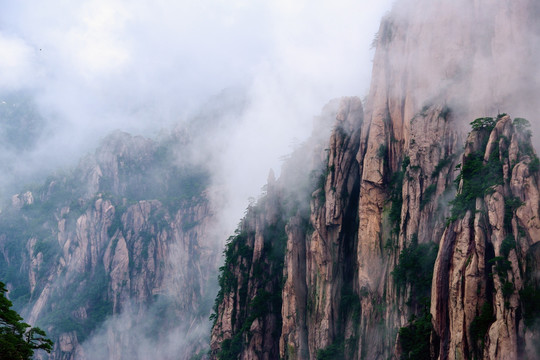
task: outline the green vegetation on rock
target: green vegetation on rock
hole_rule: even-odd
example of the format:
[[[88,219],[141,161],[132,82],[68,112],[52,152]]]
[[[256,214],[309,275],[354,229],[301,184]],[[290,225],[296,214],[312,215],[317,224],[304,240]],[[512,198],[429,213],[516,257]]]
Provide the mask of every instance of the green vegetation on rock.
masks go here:
[[[401,348],[401,352],[400,360],[431,360],[430,351],[430,338],[433,328],[431,321],[432,317],[427,308],[420,317],[413,316],[407,325],[399,329],[399,343]]]
[[[392,176],[389,182],[389,189],[390,193],[389,200],[391,202],[391,206],[389,214],[389,218],[391,222],[394,226],[393,231],[395,234],[399,233],[401,222],[401,213],[403,202],[403,194],[402,196],[404,178],[405,174],[410,163],[410,158],[407,156],[405,156],[402,162],[400,171],[395,172]]]
[[[435,243],[419,244],[417,235],[413,234],[410,245],[404,249],[399,256],[398,263],[392,273],[398,292],[398,293],[408,288],[410,289],[407,305],[420,315],[413,315],[406,326],[399,329],[399,341],[402,351],[401,359],[430,359],[429,354],[430,338],[432,330],[431,320],[431,316],[429,312],[429,307],[431,296],[431,285],[432,281],[434,264],[436,259],[438,249]]]
[[[483,145],[479,151],[472,153],[463,159],[463,163],[460,168],[460,172],[455,181],[458,186],[462,183],[462,188],[451,203],[452,207],[450,221],[454,221],[464,216],[466,212],[470,210],[474,212],[475,208],[476,198],[492,192],[494,186],[503,184],[503,169],[501,160],[499,156],[499,142],[496,142],[490,154],[488,161],[484,164],[484,154],[487,143],[487,135],[490,133],[486,133]],[[477,125],[476,131],[490,131],[494,125],[491,121],[483,125]],[[500,141],[506,141],[503,137]]]
[[[534,326],[535,322],[540,316],[540,289],[532,283],[528,283],[520,292],[521,301],[523,306],[523,316],[524,322],[526,326],[531,328]]]
[[[418,244],[417,234],[413,234],[410,245],[401,251],[399,256],[398,263],[392,272],[395,283],[399,291],[404,290],[407,286],[411,287],[411,296],[409,300],[410,303],[424,304],[429,301],[433,272],[433,268],[437,254],[437,245],[433,243],[423,244]]]
[[[317,350],[316,359],[319,360],[339,360],[344,359],[345,353],[344,354],[345,349],[343,340],[341,339],[337,341],[322,349]]]
[[[495,320],[495,316],[493,314],[493,310],[492,306],[489,302],[485,302],[482,306],[480,312],[472,321],[469,329],[471,337],[474,341],[472,345],[475,353],[475,358],[482,358],[482,353],[484,346],[485,340],[485,336],[491,325]]]

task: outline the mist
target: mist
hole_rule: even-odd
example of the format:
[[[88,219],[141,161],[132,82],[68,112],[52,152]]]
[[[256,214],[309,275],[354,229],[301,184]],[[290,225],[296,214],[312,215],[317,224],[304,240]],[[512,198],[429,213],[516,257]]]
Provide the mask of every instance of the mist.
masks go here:
[[[366,95],[369,85],[373,52],[370,46],[382,15],[390,9],[391,1],[372,3],[347,0],[332,2],[262,2],[206,0],[195,4],[187,1],[110,1],[96,0],[69,2],[54,0],[46,2],[25,0],[3,4],[0,20],[0,53],[7,54],[0,59],[0,98],[16,93],[23,93],[30,98],[44,122],[42,133],[29,149],[15,154],[4,162],[9,165],[1,182],[7,187],[15,179],[25,178],[74,164],[83,154],[93,150],[103,136],[115,129],[150,136],[194,117],[203,110],[212,97],[231,87],[241,88],[250,104],[219,139],[209,139],[208,146],[219,143],[226,149],[216,165],[217,178],[224,179],[231,199],[241,199],[234,212],[237,218],[251,196],[257,196],[271,167],[279,173],[280,157],[292,151],[291,144],[304,140],[311,131],[313,118],[330,99],[346,95]]]
[[[213,181],[211,195],[217,223],[208,233],[218,248],[232,234],[252,196],[258,198],[271,168],[279,176],[283,157],[291,152],[311,134],[315,118],[329,100],[346,95],[366,96],[369,87],[374,49],[370,48],[381,18],[390,8],[392,0],[376,2],[344,0],[331,2],[323,1],[235,1],[205,0],[196,2],[133,0],[46,1],[24,0],[15,2],[2,1],[0,20],[0,100],[6,115],[0,124],[0,134],[6,133],[7,125],[17,117],[10,109],[29,109],[28,121],[18,124],[20,138],[26,139],[27,147],[12,146],[19,140],[6,135],[1,146],[0,198],[7,199],[26,182],[37,182],[58,169],[73,168],[82,156],[95,150],[103,137],[116,129],[154,139],[176,127],[199,130],[193,135],[196,149],[186,156],[209,169]],[[207,336],[210,325],[205,314],[195,323],[177,326],[169,335],[154,342],[140,325],[154,319],[159,303],[136,313],[130,308],[110,318],[82,347],[88,358],[101,358],[96,349],[107,349],[112,331],[137,344],[130,355],[133,359],[154,357],[156,346],[163,350],[157,355],[166,358],[183,352],[184,345]]]
[[[540,123],[537,118],[538,110],[537,99],[540,92],[539,70],[537,58],[540,53],[540,40],[537,16],[540,12],[538,1],[520,0],[516,7],[505,4],[485,2],[472,3],[465,0],[451,1],[403,0],[397,2],[383,23],[381,34],[384,46],[379,55],[388,57],[385,61],[391,73],[388,77],[397,76],[390,80],[393,101],[406,102],[409,112],[405,117],[411,118],[424,107],[442,101],[451,108],[464,133],[470,131],[469,123],[476,118],[506,113],[513,117],[524,117],[530,120],[534,134],[540,133]],[[394,34],[407,34],[407,40],[396,38]],[[540,144],[537,134],[534,138],[536,149]]]
[[[186,157],[210,170],[212,181],[210,196],[215,214],[215,225],[207,233],[217,249],[233,231],[250,200],[259,196],[271,169],[279,176],[283,158],[306,140],[322,107],[332,99],[348,95],[365,96],[369,90],[374,52],[370,47],[382,16],[389,11],[393,1],[296,1],[279,0],[272,2],[236,0],[171,1],[127,0],[46,1],[25,0],[10,2],[0,0],[0,114],[5,118],[0,120],[0,198],[7,199],[25,182],[37,181],[58,169],[73,167],[83,155],[93,151],[104,136],[117,129],[154,139],[173,128],[191,129],[195,147]],[[469,1],[446,2],[446,11],[442,15],[440,2],[420,1],[424,6],[410,6],[411,1],[403,0],[392,10],[393,27],[415,39],[393,53],[406,55],[390,59],[384,64],[398,74],[406,67],[405,78],[383,80],[391,84],[403,84],[403,88],[389,86],[397,103],[412,98],[407,121],[425,105],[441,99],[449,104],[466,133],[473,118],[507,112],[513,117],[523,116],[531,120],[535,134],[540,130],[537,120],[538,70],[536,58],[540,43],[535,26],[525,23],[498,43],[488,44],[495,32],[505,33],[507,20],[491,8],[474,9],[474,15],[468,14]],[[132,359],[169,358],[186,354],[184,348],[208,336],[210,324],[205,313],[192,316],[195,321],[170,327],[170,333],[155,340],[150,335],[154,327],[143,325],[160,319],[163,302],[158,301],[143,310],[127,305],[124,311],[109,318],[82,346],[88,358],[105,358],[115,350]],[[14,133],[9,124],[20,113],[12,109],[24,109],[25,116]],[[174,253],[169,261],[180,268],[181,254]],[[440,45],[422,41],[422,37],[440,40]],[[435,29],[436,37],[424,29]],[[524,16],[509,11],[508,16]],[[515,42],[515,32],[523,37]]]

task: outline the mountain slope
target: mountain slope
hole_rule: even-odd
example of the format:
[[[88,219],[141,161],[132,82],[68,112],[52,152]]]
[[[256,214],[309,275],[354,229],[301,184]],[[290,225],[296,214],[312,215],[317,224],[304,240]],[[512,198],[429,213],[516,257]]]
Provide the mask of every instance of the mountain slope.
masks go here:
[[[184,132],[178,131],[157,141],[118,132],[107,137],[93,155],[85,157],[75,170],[49,178],[43,185],[32,188],[13,197],[12,204],[4,209],[0,217],[0,269],[10,291],[10,296],[17,307],[26,309],[25,318],[31,323],[40,325],[56,342],[50,359],[110,358],[114,359],[145,358],[151,346],[159,348],[156,354],[164,357],[180,351],[184,359],[204,345],[204,331],[211,304],[211,279],[215,276],[217,248],[208,231],[213,219],[206,193],[209,182],[207,170],[190,162],[183,154],[189,153],[190,140]],[[171,334],[176,337],[186,337],[189,342],[181,343],[170,338]],[[167,349],[167,344],[177,343],[176,348]]]

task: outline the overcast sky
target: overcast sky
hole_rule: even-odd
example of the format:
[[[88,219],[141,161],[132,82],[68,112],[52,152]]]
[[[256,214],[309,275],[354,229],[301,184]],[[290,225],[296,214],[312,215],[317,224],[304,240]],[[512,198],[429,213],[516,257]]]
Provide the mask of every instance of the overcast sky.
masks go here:
[[[370,46],[382,15],[390,9],[392,1],[340,0],[309,1],[207,0],[188,1],[178,0],[0,0],[0,93],[21,90],[30,91],[35,97],[41,111],[51,123],[53,130],[25,162],[43,164],[71,154],[74,158],[94,147],[97,139],[115,128],[146,135],[186,118],[211,96],[228,87],[241,86],[247,90],[253,104],[241,128],[229,136],[242,144],[232,145],[227,155],[230,159],[243,153],[257,155],[242,159],[241,165],[231,160],[230,168],[253,169],[251,188],[243,191],[252,195],[262,186],[270,167],[279,172],[279,157],[290,152],[291,138],[303,139],[310,133],[312,119],[327,101],[338,96],[366,95],[370,79],[373,51]]]

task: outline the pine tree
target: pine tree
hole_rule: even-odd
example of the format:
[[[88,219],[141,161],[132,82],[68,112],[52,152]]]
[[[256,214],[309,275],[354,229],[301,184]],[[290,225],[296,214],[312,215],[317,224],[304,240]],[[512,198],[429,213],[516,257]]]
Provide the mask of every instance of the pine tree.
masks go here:
[[[4,295],[8,292],[4,283],[0,282],[0,360],[26,360],[31,358],[34,354],[34,350],[41,349],[50,352],[52,349],[53,342],[47,338],[45,332],[37,327],[32,327],[28,324],[23,322],[23,318],[15,311],[11,308],[13,303]]]

